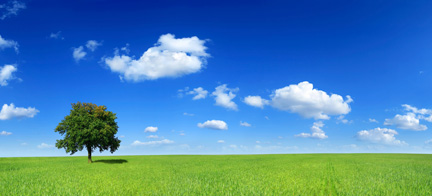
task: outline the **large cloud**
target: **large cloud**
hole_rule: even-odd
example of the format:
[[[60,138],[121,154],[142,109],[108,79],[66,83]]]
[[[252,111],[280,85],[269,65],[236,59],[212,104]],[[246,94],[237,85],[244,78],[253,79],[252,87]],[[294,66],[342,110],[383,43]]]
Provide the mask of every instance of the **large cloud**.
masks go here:
[[[202,123],[198,123],[197,126],[201,128],[205,128],[219,130],[227,130],[228,128],[227,124],[223,121],[219,120],[207,120],[206,122]]]
[[[419,120],[416,116],[415,114],[410,112],[405,115],[401,115],[397,114],[393,119],[385,119],[384,125],[394,125],[398,128],[402,129],[418,131],[423,131],[427,129],[427,126],[423,125],[421,125]]]
[[[307,118],[324,119],[330,119],[329,115],[341,115],[349,113],[351,110],[349,103],[353,101],[348,95],[345,101],[342,96],[335,94],[328,95],[327,93],[321,90],[314,89],[312,84],[306,81],[300,83],[297,85],[290,85],[286,87],[276,90],[271,96],[271,105],[277,109],[297,113]]]
[[[4,65],[6,66],[0,67],[0,86],[7,86],[9,81],[13,79],[14,79],[13,73],[17,71],[17,70],[16,66],[12,65]]]
[[[383,144],[390,145],[406,145],[408,144],[403,141],[397,140],[394,136],[398,134],[394,129],[380,128],[379,127],[374,129],[368,130],[363,130],[358,132],[356,136],[359,139],[363,141],[367,141],[373,143]]]
[[[15,107],[15,106],[12,102],[10,105],[4,104],[0,112],[0,120],[8,120],[14,118],[25,118],[25,117],[29,118],[33,118],[39,111],[36,109],[32,107],[25,108],[19,107]]]
[[[125,55],[121,55],[117,53],[114,57],[108,57],[103,59],[106,65],[114,72],[119,73],[121,77],[129,81],[137,82],[147,80],[154,80],[167,77],[174,78],[198,72],[204,66],[206,58],[210,56],[204,51],[207,49],[204,45],[206,41],[202,40],[195,36],[187,38],[175,38],[175,36],[171,34],[166,34],[161,36],[155,46],[150,48],[138,59]]]
[[[326,133],[321,129],[324,125],[323,122],[319,121],[318,122],[314,122],[312,127],[311,128],[311,133],[301,133],[297,135],[296,136],[296,137],[311,138],[320,139],[324,139],[328,138],[328,136],[324,134]]]
[[[227,84],[222,84],[224,85],[217,86],[212,94],[212,96],[215,96],[215,105],[221,106],[232,110],[238,110],[237,105],[237,104],[232,101],[236,96],[237,95],[233,93],[235,93],[240,89],[236,88],[234,89],[228,88],[227,89]]]
[[[341,115],[348,114],[351,110],[349,104],[353,101],[350,96],[346,96],[346,101],[342,96],[335,94],[330,95],[323,91],[322,90],[314,89],[312,84],[306,81],[297,84],[293,84],[276,90],[270,97],[272,101],[265,100],[258,96],[249,96],[245,98],[245,102],[250,105],[257,107],[262,107],[268,104],[277,109],[290,112],[297,113],[306,118],[323,119],[330,119],[329,115]]]
[[[17,53],[18,51],[18,43],[12,40],[7,40],[3,38],[2,37],[0,34],[0,49],[10,48],[14,48]]]

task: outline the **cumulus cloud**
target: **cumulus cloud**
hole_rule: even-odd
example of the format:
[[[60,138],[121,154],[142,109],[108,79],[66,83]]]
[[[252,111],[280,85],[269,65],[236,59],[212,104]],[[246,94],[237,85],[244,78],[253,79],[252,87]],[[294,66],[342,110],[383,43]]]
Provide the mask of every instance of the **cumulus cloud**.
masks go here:
[[[268,104],[277,109],[290,112],[297,113],[306,118],[323,119],[329,119],[331,115],[344,115],[349,113],[351,109],[349,104],[354,100],[347,94],[345,101],[343,97],[337,94],[328,94],[322,90],[314,89],[313,84],[305,81],[298,84],[294,84],[275,90],[270,96],[271,100],[269,101],[263,99],[259,96],[249,96],[245,98],[245,103],[257,107],[262,107],[267,104]]]
[[[39,111],[33,107],[24,108],[22,107],[15,107],[15,106],[12,102],[10,105],[4,104],[0,112],[0,120],[8,120],[14,118],[25,118],[25,117],[29,118],[33,118]]]
[[[0,86],[7,86],[9,81],[15,78],[13,74],[13,73],[17,71],[17,70],[16,66],[12,65],[6,65],[2,67],[0,67]]]
[[[426,108],[419,109],[413,106],[407,105],[409,104],[406,104],[402,105],[406,111],[414,113],[418,115],[417,118],[420,119],[425,120],[429,122],[432,122],[432,110],[430,109],[424,109]]]
[[[61,36],[61,31],[56,32],[58,33],[51,33],[49,37],[53,39],[59,39],[64,40],[64,38],[65,37]]]
[[[145,132],[153,132],[153,133],[157,131],[158,129],[158,127],[148,126],[150,127],[146,127],[144,131]]]
[[[195,100],[204,99],[207,97],[208,91],[203,89],[202,87],[197,87],[199,88],[195,88],[191,91],[187,92],[187,94],[194,95],[196,95],[191,99]]]
[[[207,120],[207,121],[203,123],[199,123],[196,125],[200,128],[205,128],[219,130],[227,130],[228,128],[227,124],[223,121],[219,120]]]
[[[15,1],[9,1],[9,2],[5,4],[1,4],[0,7],[0,12],[1,14],[0,19],[3,20],[7,18],[15,15],[16,16],[20,10],[25,9],[26,7],[25,3],[14,0]]]
[[[8,48],[14,48],[17,53],[18,53],[19,49],[18,51],[18,45],[19,47],[18,43],[12,40],[8,40],[4,39],[0,34],[0,49],[3,49],[1,50]]]
[[[73,57],[75,60],[77,62],[84,58],[87,54],[84,50],[84,47],[82,46],[77,47],[79,48],[74,48],[73,51]]]
[[[42,143],[36,147],[40,148],[38,149],[42,149],[53,148],[54,146],[55,145],[51,145],[44,143]]]
[[[307,118],[324,119],[330,119],[329,115],[341,115],[349,113],[351,109],[349,105],[352,101],[351,97],[349,95],[345,101],[342,96],[335,94],[328,95],[327,93],[321,90],[314,89],[312,84],[306,81],[300,83],[297,85],[293,84],[283,88],[277,89],[271,96],[271,105],[277,109],[297,113]]]
[[[235,93],[240,89],[236,88],[232,89],[233,88],[227,88],[227,84],[222,84],[224,85],[217,86],[212,94],[215,98],[215,105],[220,106],[233,110],[238,110],[237,105],[237,104],[232,101],[236,96],[237,95],[233,93]]]
[[[251,123],[250,125],[249,123],[240,121],[240,125],[246,127],[251,127]]]
[[[319,121],[318,122],[314,122],[313,125],[310,130],[311,130],[311,133],[301,133],[297,135],[295,135],[296,137],[311,138],[320,139],[324,139],[328,138],[328,136],[324,134],[326,133],[321,129],[324,125],[323,122]]]
[[[402,129],[418,131],[423,131],[427,129],[427,126],[420,124],[420,122],[418,118],[417,118],[415,114],[410,112],[405,115],[401,115],[397,114],[393,119],[385,119],[384,125],[394,125],[398,128]]]
[[[100,42],[95,41],[97,40],[88,40],[86,44],[86,46],[89,50],[93,52],[94,51],[98,48],[97,47],[101,46],[103,44]]]
[[[106,65],[110,68],[112,72],[119,73],[125,80],[136,82],[147,80],[155,80],[161,78],[174,78],[198,72],[203,68],[206,62],[206,58],[211,56],[204,51],[207,49],[204,45],[206,41],[202,40],[195,36],[187,38],[175,38],[175,36],[171,34],[166,34],[161,36],[155,46],[148,49],[144,53],[139,59],[125,55],[116,54],[112,57],[108,57],[103,59]]]
[[[134,141],[131,145],[136,146],[140,146],[157,145],[166,144],[170,144],[174,143],[174,141],[166,139],[165,139],[158,141],[154,141],[142,142],[138,140]]]
[[[218,140],[217,143],[225,143],[225,141],[223,140]]]
[[[379,127],[374,129],[368,130],[363,130],[358,132],[356,136],[359,140],[375,143],[389,145],[396,145],[400,146],[402,145],[406,145],[408,144],[403,141],[397,140],[394,136],[398,134],[394,129],[380,128]]]
[[[244,102],[249,105],[252,106],[256,107],[263,108],[264,106],[269,104],[269,101],[260,97],[261,96],[248,96],[244,98]]]
[[[3,136],[8,136],[13,134],[10,132],[2,131],[1,133],[0,131],[0,135]]]

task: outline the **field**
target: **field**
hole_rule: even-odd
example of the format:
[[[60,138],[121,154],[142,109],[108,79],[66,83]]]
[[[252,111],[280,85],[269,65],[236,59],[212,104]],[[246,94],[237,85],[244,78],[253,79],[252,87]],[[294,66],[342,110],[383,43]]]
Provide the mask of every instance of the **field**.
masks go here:
[[[88,164],[86,157],[14,158],[0,158],[0,195],[432,195],[432,155],[396,154],[292,154],[288,155],[208,155],[203,156],[185,155],[157,156],[124,156],[94,157],[95,164]]]

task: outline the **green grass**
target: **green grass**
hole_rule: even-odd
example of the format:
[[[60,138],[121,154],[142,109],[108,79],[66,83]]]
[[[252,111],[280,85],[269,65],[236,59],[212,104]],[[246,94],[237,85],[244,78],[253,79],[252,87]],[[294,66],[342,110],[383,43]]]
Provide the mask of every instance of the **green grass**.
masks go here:
[[[432,195],[432,155],[396,154],[293,154],[289,155],[244,155],[198,156],[181,155],[175,156],[128,156],[94,157],[94,161],[103,160],[92,164],[87,163],[86,157],[21,158],[0,158],[0,195]]]

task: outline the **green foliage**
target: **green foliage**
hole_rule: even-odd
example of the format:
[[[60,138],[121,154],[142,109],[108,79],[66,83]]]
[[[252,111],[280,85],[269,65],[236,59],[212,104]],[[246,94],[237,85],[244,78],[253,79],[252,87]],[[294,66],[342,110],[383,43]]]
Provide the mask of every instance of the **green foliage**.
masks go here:
[[[292,154],[290,155],[233,155],[211,156],[127,156],[95,157],[95,162],[89,165],[82,161],[82,157],[9,158],[0,158],[0,195],[218,195],[354,195],[432,195],[432,155],[406,154]]]
[[[64,118],[55,129],[55,132],[59,132],[62,136],[63,134],[65,139],[57,140],[56,147],[59,148],[65,148],[66,152],[71,154],[71,155],[79,151],[83,150],[84,146],[89,151],[89,161],[91,158],[91,152],[98,148],[100,152],[108,150],[112,153],[118,149],[121,141],[114,135],[118,132],[118,127],[116,121],[116,114],[106,110],[106,106],[100,106],[90,103],[79,103],[73,104],[69,115]]]

